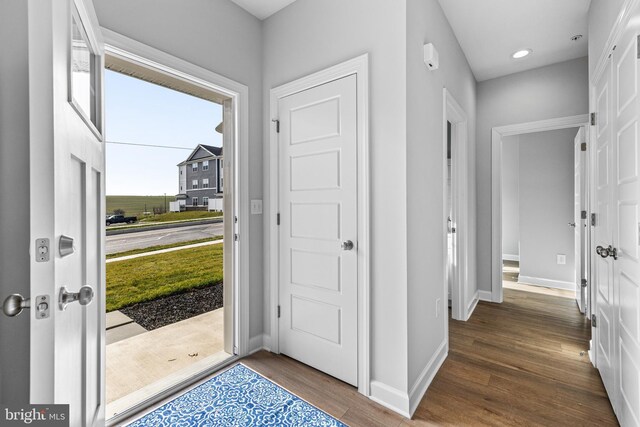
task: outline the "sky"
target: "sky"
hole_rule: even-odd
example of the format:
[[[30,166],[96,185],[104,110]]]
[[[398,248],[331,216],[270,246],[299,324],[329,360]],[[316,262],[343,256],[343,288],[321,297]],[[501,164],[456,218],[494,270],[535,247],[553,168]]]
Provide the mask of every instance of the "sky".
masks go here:
[[[214,130],[222,120],[222,109],[220,105],[118,73],[106,69],[105,76],[106,174],[106,195],[178,195],[178,171],[177,164],[186,159],[198,144],[222,146],[222,136]],[[183,147],[186,149],[175,149],[112,144],[113,141],[167,147]]]

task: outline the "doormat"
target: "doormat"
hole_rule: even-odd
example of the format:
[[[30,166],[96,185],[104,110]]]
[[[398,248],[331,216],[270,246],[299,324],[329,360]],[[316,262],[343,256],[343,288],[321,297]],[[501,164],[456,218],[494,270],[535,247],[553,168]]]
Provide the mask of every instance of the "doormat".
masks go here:
[[[346,425],[245,366],[238,364],[174,399],[128,425],[132,427],[163,426],[179,426],[183,427],[200,426],[299,426],[346,427]]]

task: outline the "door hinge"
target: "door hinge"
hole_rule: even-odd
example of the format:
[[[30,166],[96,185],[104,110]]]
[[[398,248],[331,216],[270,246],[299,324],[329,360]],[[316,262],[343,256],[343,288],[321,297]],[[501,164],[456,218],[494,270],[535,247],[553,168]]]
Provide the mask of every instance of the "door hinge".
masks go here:
[[[592,314],[591,319],[591,324],[593,328],[597,327],[597,319],[596,314]]]
[[[279,304],[277,307],[277,317],[280,318],[281,316],[281,307]]]
[[[591,226],[593,226],[595,227],[597,223],[597,217],[595,213],[592,213],[591,216]]]
[[[581,151],[586,152],[587,150],[587,144],[588,143],[584,142],[582,143],[581,144]]]
[[[638,35],[637,38],[637,59],[640,59],[640,35]]]
[[[587,286],[587,279],[581,279],[581,286],[582,288],[586,288]]]
[[[234,222],[237,223],[238,223],[238,217],[236,216],[234,216]]]
[[[587,218],[587,212],[588,211],[584,210],[582,211],[581,212],[581,219],[586,220]]]
[[[276,125],[276,132],[279,133],[280,133],[280,121],[277,119],[272,119],[272,123],[273,121]]]
[[[590,114],[591,125],[594,126],[596,125],[596,122],[597,114],[594,112]]]
[[[238,234],[234,234],[234,241],[239,241],[239,236]]]
[[[280,213],[277,213],[277,225],[280,225],[281,222],[280,217]]]

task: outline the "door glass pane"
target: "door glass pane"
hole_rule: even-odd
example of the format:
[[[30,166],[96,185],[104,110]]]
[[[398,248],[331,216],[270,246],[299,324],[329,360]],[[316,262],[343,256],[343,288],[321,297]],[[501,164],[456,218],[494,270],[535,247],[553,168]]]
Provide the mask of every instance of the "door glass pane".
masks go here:
[[[71,60],[71,91],[72,99],[76,105],[86,117],[95,125],[95,111],[94,113],[95,98],[94,77],[95,73],[94,64],[94,56],[90,50],[84,30],[74,16],[72,20],[72,37]]]

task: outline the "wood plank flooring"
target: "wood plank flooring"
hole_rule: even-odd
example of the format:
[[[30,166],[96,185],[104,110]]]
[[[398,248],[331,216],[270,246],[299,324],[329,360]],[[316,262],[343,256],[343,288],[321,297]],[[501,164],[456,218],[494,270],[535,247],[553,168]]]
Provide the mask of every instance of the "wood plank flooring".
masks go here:
[[[613,426],[618,425],[598,373],[591,365],[587,353],[590,330],[588,322],[579,313],[573,300],[554,296],[504,289],[504,304],[480,303],[469,322],[450,321],[450,348],[448,357],[419,406],[412,420],[408,420],[358,394],[356,389],[287,357],[259,351],[242,362],[350,426],[531,426]]]

